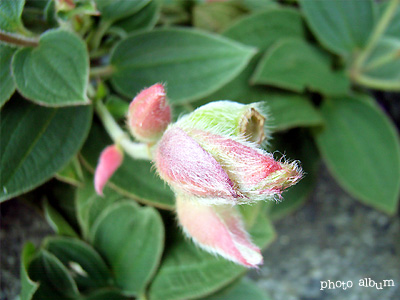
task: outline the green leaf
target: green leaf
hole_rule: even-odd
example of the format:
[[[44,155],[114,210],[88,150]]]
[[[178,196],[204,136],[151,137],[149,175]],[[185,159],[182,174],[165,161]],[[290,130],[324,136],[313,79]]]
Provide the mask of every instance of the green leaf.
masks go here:
[[[267,120],[268,124],[270,124],[271,128],[274,132],[288,129],[300,126],[319,126],[323,124],[323,120],[320,114],[307,97],[298,95],[278,93],[272,93],[267,96],[265,102],[269,111],[269,117],[273,120]]]
[[[106,187],[103,192],[104,196],[103,197],[99,195],[95,192],[93,176],[87,175],[86,174],[85,179],[83,186],[76,190],[76,206],[78,222],[80,226],[83,237],[87,240],[89,236],[89,232],[99,216],[106,208],[119,201],[123,201],[124,197],[113,190]],[[132,204],[134,202],[131,200]]]
[[[66,164],[80,149],[87,135],[91,121],[92,111],[90,107],[45,108],[14,98],[12,102],[7,103],[0,113],[0,134],[2,141],[0,148],[0,201],[6,200],[31,190],[43,183],[50,178]]]
[[[257,47],[260,51],[264,51],[268,48],[275,42],[284,37],[297,38],[305,38],[305,32],[300,14],[296,11],[291,9],[274,9],[268,11],[254,14],[242,19],[237,22],[223,33],[227,37],[247,45]],[[214,93],[203,99],[199,103],[195,103],[196,106],[215,100],[226,99],[246,103],[271,100],[270,104],[272,113],[278,112],[277,116],[272,115],[276,128],[290,127],[290,124],[284,125],[289,121],[285,116],[287,114],[281,114],[280,110],[279,100],[274,100],[271,98],[281,99],[286,97],[276,93],[262,86],[254,86],[249,84],[250,78],[260,58],[261,52],[255,56],[244,70],[235,78],[230,82]],[[283,100],[282,104],[286,103],[290,105],[291,100]],[[277,103],[277,109],[271,108]],[[293,98],[289,95],[287,99]],[[293,120],[292,124],[298,121]],[[310,111],[307,107],[305,110]],[[283,120],[279,120],[282,116]],[[310,122],[314,122],[311,118]],[[307,106],[306,103],[303,107]]]
[[[21,19],[21,15],[25,4],[25,0],[2,0],[0,3],[0,29],[7,32],[16,32],[24,30],[24,28]]]
[[[38,283],[36,283],[29,278],[28,272],[28,268],[29,264],[35,253],[35,249],[34,245],[30,242],[27,242],[24,246],[23,251],[22,249],[21,262],[20,272],[21,282],[21,290],[20,299],[23,300],[30,300],[35,292],[38,288]]]
[[[75,298],[79,296],[79,292],[76,284],[67,269],[54,255],[43,249],[42,249],[29,265],[28,273],[32,280],[39,282],[39,288],[35,293],[33,299],[42,300],[55,300],[53,299],[61,300]]]
[[[111,273],[107,266],[99,254],[89,245],[77,239],[64,237],[52,237],[45,240],[44,247],[45,249],[57,257],[60,261],[68,270],[73,277],[80,291],[85,292],[90,290],[113,285],[113,281]]]
[[[153,281],[149,291],[150,300],[174,300],[200,298],[215,292],[241,276],[247,269],[224,259],[210,254],[196,247],[191,241],[187,241],[181,234],[175,233],[174,239],[165,252],[162,263],[158,272]],[[268,219],[263,214],[259,214],[255,223],[250,232],[252,239],[258,246],[263,247],[274,239],[275,235],[274,230]]]
[[[45,200],[44,205],[44,211],[45,217],[48,223],[57,234],[62,235],[70,236],[74,237],[78,237],[78,235],[68,222],[67,222],[61,214],[49,204],[47,200]]]
[[[50,30],[41,35],[39,42],[39,46],[34,48],[30,47],[24,48],[17,51],[14,56],[12,64],[12,68],[18,91],[25,97],[39,104],[50,106],[59,106],[85,104],[89,103],[86,93],[89,71],[89,61],[86,47],[82,40],[72,33],[62,30]]]
[[[156,24],[159,18],[161,9],[161,0],[155,0],[150,2],[139,11],[133,15],[120,20],[112,25],[121,28],[126,31],[124,32],[130,33],[136,30],[148,30],[153,28]]]
[[[346,95],[349,89],[350,83],[343,71],[334,71],[331,69],[329,56],[324,53],[319,49],[310,45],[302,40],[282,40],[275,44],[265,55],[261,60],[251,80],[254,84],[266,84],[286,89],[297,92],[302,92],[307,88],[321,93],[327,95]]]
[[[180,103],[193,101],[213,92],[229,81],[242,71],[254,53],[254,49],[242,45],[219,36],[208,34],[192,29],[161,29],[148,32],[141,32],[132,35],[118,44],[111,55],[111,63],[116,70],[111,79],[113,85],[119,92],[131,98],[142,89],[157,82],[166,82],[168,86],[168,95],[171,103]]]
[[[315,132],[315,140],[322,156],[333,175],[341,185],[351,194],[365,203],[390,214],[395,213],[398,205],[400,188],[400,143],[398,135],[393,125],[380,109],[364,101],[353,98],[340,98],[325,101],[320,109],[325,121],[326,127],[321,131]]]
[[[305,38],[305,30],[301,16],[298,11],[287,8],[277,8],[252,14],[247,17],[242,18],[222,33],[224,36],[249,46],[257,47],[261,52],[264,51],[277,41],[284,38]]]
[[[257,0],[241,0],[240,2],[244,7],[253,12],[258,12],[261,10],[276,8],[280,5],[273,0],[261,0],[263,1]]]
[[[125,155],[122,165],[113,175],[110,179],[108,185],[123,195],[134,199],[143,203],[165,209],[173,209],[174,205],[174,194],[156,174],[150,162],[142,160],[136,160],[127,155]],[[107,135],[102,127],[94,122],[88,138],[81,152],[83,158],[88,168],[93,171],[97,164],[101,151],[108,145],[112,144],[111,140]]]
[[[15,90],[15,84],[11,72],[11,61],[14,53],[16,49],[5,45],[0,45],[0,83],[1,81],[0,90],[0,109],[4,104],[4,103],[10,99]]]
[[[258,300],[268,300],[272,299],[268,297],[263,290],[262,290],[252,281],[244,277],[240,282],[232,287],[225,288],[217,293],[207,297],[203,298],[203,300],[241,300],[245,299]]]
[[[384,34],[385,37],[399,38],[400,36],[400,5],[397,5],[396,11],[389,24]],[[383,14],[390,2],[391,1],[383,1],[378,3],[379,8],[380,16]]]
[[[354,77],[355,81],[370,88],[377,89],[400,91],[400,56],[399,52],[400,46],[400,36],[397,38],[393,38],[385,37],[381,39],[361,67],[359,73],[355,74]]]
[[[228,26],[235,20],[242,16],[244,14],[244,10],[237,4],[233,2],[207,2],[203,3],[200,3],[194,7],[192,11],[193,17],[193,26],[207,31],[216,32],[220,32]]]
[[[132,300],[132,297],[127,297],[123,295],[121,291],[120,291],[116,289],[108,288],[106,289],[100,289],[94,292],[87,296],[82,298],[82,300]]]
[[[274,135],[272,150],[284,153],[286,158],[290,160],[298,160],[304,172],[304,176],[300,182],[283,193],[283,201],[278,203],[270,202],[269,209],[269,216],[274,220],[279,219],[294,211],[304,204],[313,190],[317,179],[320,163],[320,159],[319,154],[310,136],[305,134],[299,130],[295,130],[283,135]]]
[[[77,157],[74,157],[63,169],[56,173],[55,177],[61,181],[77,186],[81,185],[83,180],[83,175],[81,166],[79,161]]]
[[[138,295],[143,292],[153,275],[160,261],[163,249],[164,237],[164,229],[162,220],[157,210],[151,207],[139,208],[128,203],[117,203],[105,210],[98,219],[94,225],[90,233],[90,237],[93,245],[108,262],[115,276],[116,285],[122,289],[126,295]]]
[[[343,0],[300,0],[301,8],[305,16],[307,22],[311,29],[323,46],[336,53],[343,56],[349,56],[353,53],[364,47],[372,31],[375,24],[376,14],[376,6],[373,0],[341,1]]]
[[[114,21],[130,16],[134,14],[143,8],[150,0],[137,0],[133,1],[119,0],[95,0],[97,8],[100,11],[102,19],[108,21]]]

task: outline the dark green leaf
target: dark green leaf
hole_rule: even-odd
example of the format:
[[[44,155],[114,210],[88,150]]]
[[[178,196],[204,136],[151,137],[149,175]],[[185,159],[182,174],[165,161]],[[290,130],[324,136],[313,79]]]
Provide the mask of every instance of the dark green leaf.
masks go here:
[[[310,136],[303,133],[299,130],[295,130],[283,135],[274,135],[272,150],[275,150],[285,154],[285,157],[290,160],[298,160],[304,172],[304,176],[300,182],[283,193],[283,201],[278,203],[270,202],[269,209],[269,216],[274,220],[281,218],[294,211],[306,202],[315,185],[319,168],[320,158],[317,150]]]
[[[240,3],[246,8],[251,11],[257,12],[261,10],[276,8],[280,5],[273,0],[261,0],[263,1],[257,0],[241,0]]]
[[[42,249],[29,265],[28,273],[32,280],[39,282],[39,288],[35,293],[33,299],[36,300],[55,300],[53,299],[61,300],[75,298],[79,296],[79,292],[75,282],[64,265],[52,254],[47,251]]]
[[[335,178],[348,192],[367,204],[390,214],[395,213],[398,205],[400,188],[400,143],[398,135],[393,125],[380,109],[364,101],[353,98],[339,98],[325,101],[320,109],[325,121],[326,127],[321,131],[315,132],[315,139],[321,154]]]
[[[47,200],[44,203],[44,209],[45,217],[48,223],[58,235],[63,235],[75,237],[79,237],[75,231],[59,212],[50,205]]]
[[[118,201],[123,201],[124,197],[113,190],[106,187],[103,192],[104,192],[104,196],[101,196],[96,193],[94,189],[94,182],[93,177],[86,173],[85,180],[83,186],[77,189],[76,194],[76,204],[77,216],[83,237],[88,240],[89,233],[93,225],[96,221],[99,216],[105,209],[113,204]],[[135,201],[129,200],[133,203]]]
[[[126,196],[146,204],[166,209],[173,209],[174,203],[174,194],[156,174],[150,162],[142,160],[136,160],[127,155],[125,155],[122,165],[120,167],[111,178],[108,184],[120,193]],[[81,153],[88,167],[93,171],[97,164],[100,153],[106,146],[112,144],[112,142],[103,129],[98,124],[94,123],[86,143],[83,148]]]
[[[102,19],[108,21],[115,21],[132,15],[137,12],[145,6],[150,0],[137,0],[133,1],[119,0],[95,0],[97,8],[100,11]]]
[[[24,246],[23,251],[22,249],[21,262],[20,272],[21,282],[21,292],[20,296],[21,300],[30,300],[35,292],[38,288],[38,284],[34,282],[29,278],[28,271],[28,267],[32,258],[33,257],[35,252],[35,248],[33,244],[29,242],[27,242]]]
[[[157,268],[160,261],[163,249],[164,237],[164,231],[162,219],[157,211],[151,207],[138,208],[130,203],[117,203],[104,211],[93,226],[90,235],[92,243],[102,256],[106,258],[115,276],[116,285],[122,289],[126,295],[138,295],[143,292]]]
[[[154,279],[149,291],[150,300],[174,300],[198,298],[208,295],[218,290],[233,281],[246,271],[246,268],[235,264],[220,257],[216,257],[198,248],[190,241],[185,240],[182,235],[177,233],[173,242],[165,252],[163,260],[158,273]],[[252,227],[250,231],[253,240],[258,246],[263,247],[274,239],[275,234],[272,226],[264,214],[259,214],[255,223]]]
[[[14,53],[16,49],[5,45],[0,45],[0,83],[1,81],[0,88],[0,109],[4,104],[4,103],[10,99],[15,90],[15,84],[11,72],[11,61]]]
[[[96,291],[85,297],[83,297],[79,300],[132,300],[132,297],[128,297],[123,295],[123,294],[120,290],[114,289],[108,288],[110,289],[101,289]]]
[[[319,49],[306,43],[305,41],[291,39],[293,40],[282,40],[274,45],[261,60],[251,80],[256,84],[266,84],[287,89],[297,92],[302,92],[307,88],[328,95],[345,95],[349,91],[350,83],[343,71],[336,72],[331,69],[329,56],[324,53]]]
[[[141,32],[132,35],[118,44],[111,55],[111,62],[116,71],[112,77],[112,85],[121,93],[131,98],[142,89],[157,82],[163,82],[167,83],[169,100],[173,103],[181,103],[196,100],[216,90],[240,73],[254,54],[254,49],[242,45],[219,36],[213,35],[190,29],[161,29],[148,32]]]
[[[47,108],[38,106],[22,100],[14,99],[1,110],[0,134],[2,141],[0,148],[1,157],[0,180],[0,201],[6,200],[33,189],[47,180],[63,167],[78,151],[82,145],[87,135],[91,121],[92,112],[90,107]]]
[[[85,45],[82,40],[72,33],[62,30],[50,30],[41,35],[39,42],[39,46],[34,48],[29,47],[18,50],[13,57],[12,67],[18,91],[25,97],[37,103],[52,106],[60,106],[82,104],[88,104],[89,101],[86,95],[86,91],[88,82],[89,66],[88,54]]]
[[[45,249],[56,256],[72,275],[80,291],[82,292],[93,289],[110,286],[113,284],[113,280],[110,271],[105,263],[98,253],[89,245],[77,239],[62,237],[52,237],[47,239],[44,244]]]
[[[254,300],[268,300],[272,299],[268,297],[263,290],[260,289],[255,283],[248,279],[244,278],[237,284],[232,287],[226,288],[210,296],[203,298],[203,300],[241,300],[245,299]]]
[[[376,8],[373,0],[342,1],[343,0],[300,0],[302,10],[311,29],[318,39],[325,47],[339,55],[347,56],[364,47],[374,27],[376,16]]]
[[[21,15],[25,4],[25,0],[0,0],[0,30],[9,32],[13,32],[24,31],[23,25],[21,21]]]
[[[133,15],[120,20],[113,25],[117,27],[122,28],[125,32],[130,33],[136,30],[147,30],[153,28],[157,22],[160,15],[161,5],[161,0],[155,0],[149,2],[146,6],[139,11]]]

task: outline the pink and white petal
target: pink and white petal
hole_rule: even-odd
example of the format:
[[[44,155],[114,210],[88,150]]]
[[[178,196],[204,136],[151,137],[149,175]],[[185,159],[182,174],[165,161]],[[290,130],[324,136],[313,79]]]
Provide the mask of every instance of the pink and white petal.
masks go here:
[[[229,260],[242,265],[255,268],[264,261],[259,248],[251,242],[247,233],[244,228],[240,215],[234,206],[226,205],[210,206],[204,205],[197,201],[195,197],[190,197],[183,195],[178,195],[176,201],[176,205],[178,220],[186,235],[190,237],[197,245],[208,252],[218,254]]]
[[[181,129],[177,127],[171,127],[164,134],[157,148],[154,156],[155,164],[161,178],[165,180],[178,194],[183,192],[206,198],[216,198],[227,199],[234,204],[236,198],[241,197],[235,189],[233,183],[227,174],[217,161],[194,140]]]
[[[112,145],[105,148],[100,155],[99,161],[95,171],[94,182],[95,189],[97,194],[103,195],[103,188],[110,178],[119,167],[122,163],[123,159],[123,153],[116,145]]]

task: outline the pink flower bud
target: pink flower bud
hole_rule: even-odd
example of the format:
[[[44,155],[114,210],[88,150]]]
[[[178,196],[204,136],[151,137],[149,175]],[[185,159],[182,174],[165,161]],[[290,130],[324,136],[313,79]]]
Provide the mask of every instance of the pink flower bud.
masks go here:
[[[116,145],[112,145],[105,148],[100,155],[99,161],[95,171],[94,182],[95,189],[98,195],[103,195],[103,189],[108,180],[119,167],[123,160],[123,152]]]
[[[161,84],[156,84],[143,90],[134,98],[129,107],[128,118],[128,126],[133,136],[140,141],[149,143],[157,141],[165,130],[171,121],[171,111],[170,107],[166,101],[166,96],[164,86]]]
[[[180,128],[173,127],[165,133],[155,155],[155,163],[158,171],[161,177],[170,184],[173,189],[180,192],[184,192],[207,198],[208,202],[213,202],[215,199],[220,202],[227,203],[234,203],[236,198],[241,196],[235,191],[234,186],[228,175],[216,160]]]
[[[207,251],[212,253],[216,253],[233,262],[249,267],[257,267],[257,265],[262,264],[263,260],[260,249],[251,242],[247,233],[244,228],[240,215],[234,207],[230,205],[209,206],[200,203],[193,198],[187,196],[179,195],[176,200],[176,205],[178,220],[187,236],[191,238],[198,246]]]

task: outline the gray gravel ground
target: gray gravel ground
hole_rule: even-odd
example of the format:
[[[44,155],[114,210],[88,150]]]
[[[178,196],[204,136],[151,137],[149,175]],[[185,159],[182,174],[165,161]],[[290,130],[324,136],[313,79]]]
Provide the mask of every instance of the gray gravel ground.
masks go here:
[[[329,175],[326,169],[322,168],[317,186],[310,200],[299,210],[275,223],[277,232],[277,240],[264,253],[264,265],[258,273],[254,272],[250,276],[257,280],[259,286],[268,291],[273,300],[400,300],[400,216],[389,217],[382,213],[361,204],[341,190]],[[360,287],[358,281],[363,278],[370,278],[378,283],[393,278],[395,286],[378,289],[370,287]],[[353,281],[353,287],[345,290],[340,288],[320,290],[322,281]]]
[[[278,238],[264,253],[265,265],[257,272],[249,275],[264,289],[270,294],[273,300],[400,300],[400,218],[387,216],[356,201],[340,189],[323,167],[316,189],[308,203],[293,214],[275,222]],[[1,204],[1,228],[0,232],[1,250],[1,300],[13,300],[19,292],[19,258],[23,243],[28,240],[39,246],[43,236],[51,233],[49,226],[33,209],[17,199]],[[387,279],[393,279],[396,287],[389,287],[379,290],[375,288],[359,287],[357,282],[362,278],[370,278],[378,282]],[[335,289],[320,291],[320,280],[343,281],[352,281],[354,285],[350,290]]]

